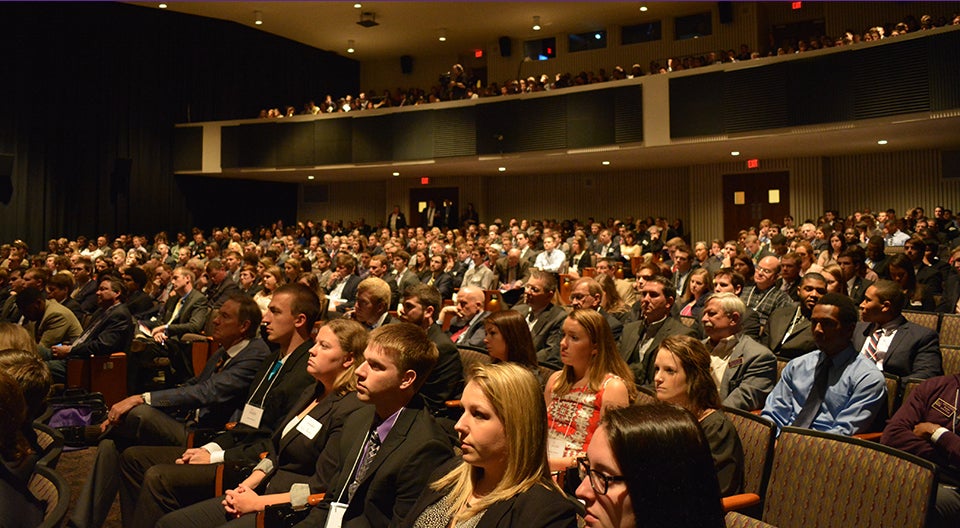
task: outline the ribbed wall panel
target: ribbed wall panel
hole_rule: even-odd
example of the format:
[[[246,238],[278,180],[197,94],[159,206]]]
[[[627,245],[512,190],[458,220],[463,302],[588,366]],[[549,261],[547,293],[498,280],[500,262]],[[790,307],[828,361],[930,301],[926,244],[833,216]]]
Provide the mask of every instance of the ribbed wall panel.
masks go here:
[[[930,216],[935,205],[941,205],[956,210],[960,201],[960,179],[941,179],[940,151],[920,150],[871,155],[856,155],[835,157],[830,160],[830,166],[824,177],[824,198],[826,207],[838,209],[844,215],[867,207],[874,211],[893,208],[901,215],[910,209],[921,205]]]
[[[957,3],[951,2],[803,2],[801,10],[791,10],[791,2],[760,2],[758,8],[761,12],[761,18],[765,18],[770,26],[817,19],[825,19],[827,35],[835,37],[850,29],[861,34],[867,28],[883,24],[900,22],[906,15],[912,15],[918,20],[924,14],[929,14],[935,18],[940,16],[948,17],[957,11]]]
[[[437,112],[433,124],[434,158],[471,155],[476,155],[476,107],[446,110]]]
[[[367,181],[360,184],[353,182],[333,182],[326,184],[329,189],[329,202],[324,204],[310,203],[304,203],[302,185],[299,191],[299,205],[297,213],[298,219],[320,220],[325,219],[333,221],[340,220],[348,221],[364,218],[368,224],[373,225],[383,221],[386,217],[388,207],[385,202],[386,192],[386,181],[373,182]]]

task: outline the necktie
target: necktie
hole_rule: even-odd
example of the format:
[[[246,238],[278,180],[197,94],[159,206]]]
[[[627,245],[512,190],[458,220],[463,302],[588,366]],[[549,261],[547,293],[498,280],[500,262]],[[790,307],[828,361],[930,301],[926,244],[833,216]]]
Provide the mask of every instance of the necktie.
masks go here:
[[[813,386],[805,402],[792,425],[793,427],[809,428],[819,411],[820,407],[824,400],[829,379],[829,373],[833,362],[830,358],[825,356],[817,368]]]
[[[228,356],[225,351],[220,355],[220,356],[216,364],[213,372],[218,373],[222,370],[228,358]]]
[[[176,320],[179,315],[182,305],[183,305],[184,297],[181,297],[177,302],[175,306],[174,310],[171,316],[167,322],[168,325],[172,323]]]
[[[467,325],[462,328],[456,332],[451,336],[451,340],[456,343],[457,343],[461,342],[459,341],[463,336],[469,328],[469,325]]]
[[[883,334],[882,328],[878,328],[875,332],[872,333],[868,341],[867,346],[865,351],[868,358],[872,360],[875,364],[883,360],[882,355],[878,350],[879,339]]]
[[[282,366],[281,360],[277,360],[271,368],[266,377],[262,379],[256,392],[249,400],[251,402],[258,402],[261,407],[271,386],[270,382],[278,372]]]
[[[378,452],[381,445],[381,441],[376,429],[376,424],[369,432],[363,455],[353,479],[348,488],[348,502],[351,500],[360,482],[366,475],[370,468],[371,464]]]

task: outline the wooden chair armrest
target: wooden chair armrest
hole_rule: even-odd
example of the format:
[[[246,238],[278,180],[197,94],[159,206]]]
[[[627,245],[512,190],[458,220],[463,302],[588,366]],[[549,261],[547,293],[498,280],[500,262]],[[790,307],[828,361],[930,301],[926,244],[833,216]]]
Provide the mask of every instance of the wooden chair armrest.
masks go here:
[[[225,424],[225,429],[229,431],[234,429],[238,424],[238,422],[229,422]]]
[[[863,440],[870,441],[879,442],[883,432],[867,432],[869,433],[854,434],[853,437]]]
[[[222,497],[225,491],[224,486],[224,476],[225,468],[223,463],[221,463],[216,465],[216,469],[214,487],[215,497]]]
[[[185,343],[204,342],[212,342],[212,337],[200,334],[190,333],[186,333],[180,336],[181,341]]]
[[[259,459],[261,460],[265,459],[268,455],[270,453],[266,452],[261,452],[259,455]]]
[[[316,506],[323,501],[325,497],[325,493],[319,493],[317,494],[313,494],[308,497],[308,504],[312,507]]]
[[[760,496],[752,493],[743,493],[722,498],[722,503],[723,511],[727,512],[739,510],[759,505],[760,503]]]
[[[461,400],[457,399],[458,400],[449,400],[444,402],[446,408],[451,409],[463,408],[462,407],[462,405]]]

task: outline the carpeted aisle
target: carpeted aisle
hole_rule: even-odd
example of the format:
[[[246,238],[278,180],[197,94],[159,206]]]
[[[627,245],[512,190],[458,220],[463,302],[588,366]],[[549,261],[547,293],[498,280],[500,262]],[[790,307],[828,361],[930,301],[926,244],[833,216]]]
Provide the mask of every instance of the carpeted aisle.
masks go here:
[[[69,519],[81,488],[90,473],[97,451],[97,447],[87,447],[89,448],[73,451],[64,451],[55,469],[64,477],[71,487],[71,502],[67,517]],[[119,501],[115,501],[102,528],[121,528],[121,523]]]

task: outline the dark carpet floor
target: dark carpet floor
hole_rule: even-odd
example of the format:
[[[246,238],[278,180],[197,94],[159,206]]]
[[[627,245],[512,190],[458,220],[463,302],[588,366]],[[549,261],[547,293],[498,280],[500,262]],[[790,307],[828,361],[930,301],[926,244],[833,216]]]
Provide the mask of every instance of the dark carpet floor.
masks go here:
[[[97,449],[96,447],[89,447],[85,449],[73,451],[63,451],[56,469],[66,480],[69,484],[71,489],[71,503],[67,516],[69,520],[81,488],[91,472]],[[102,528],[121,528],[119,501],[115,501]]]

